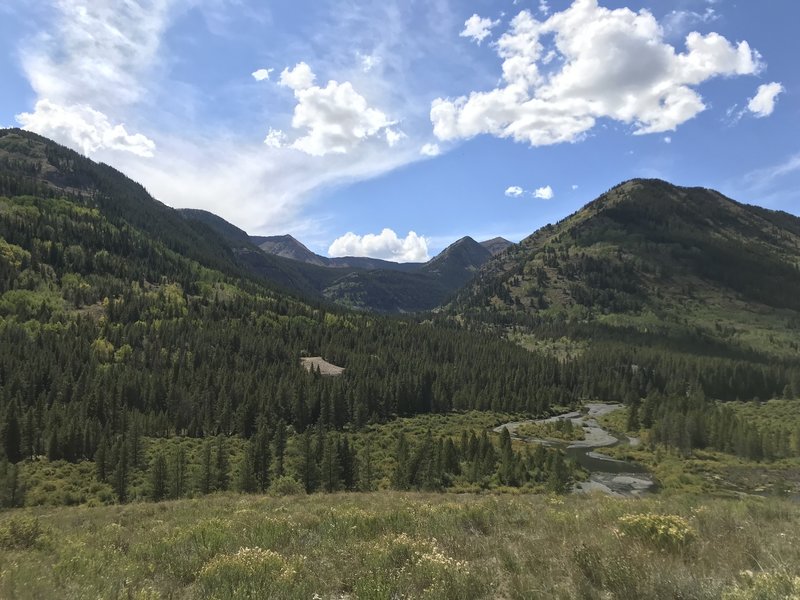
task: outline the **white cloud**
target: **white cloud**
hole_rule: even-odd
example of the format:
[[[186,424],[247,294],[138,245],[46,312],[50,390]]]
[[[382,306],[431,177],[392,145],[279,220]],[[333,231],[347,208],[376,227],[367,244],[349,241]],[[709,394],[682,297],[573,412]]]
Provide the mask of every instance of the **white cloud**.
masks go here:
[[[393,147],[403,139],[407,137],[405,133],[401,131],[393,129],[389,127],[385,129],[385,135],[386,141],[389,147]]]
[[[425,143],[420,149],[420,155],[424,156],[433,157],[438,156],[441,152],[440,147],[435,143]]]
[[[22,113],[15,116],[17,120],[23,128],[60,141],[76,148],[88,156],[102,149],[108,149],[129,152],[142,157],[152,157],[156,147],[155,143],[144,135],[128,133],[124,124],[113,125],[105,114],[85,105],[63,106],[45,99],[37,101],[33,113]]]
[[[571,187],[572,190],[574,191],[578,189],[579,189],[579,185],[575,184],[574,183]]]
[[[253,233],[266,235],[288,233],[327,245],[333,210],[316,203],[310,216],[305,214],[306,206],[330,188],[375,177],[421,159],[419,149],[429,136],[427,100],[419,98],[426,91],[408,75],[423,55],[441,55],[452,62],[445,64],[430,63],[428,72],[444,79],[454,58],[447,54],[452,44],[444,33],[455,29],[457,19],[437,2],[424,5],[425,19],[398,0],[357,3],[349,7],[347,17],[324,23],[308,22],[315,30],[313,44],[272,26],[276,51],[272,59],[290,62],[297,54],[343,81],[350,81],[357,92],[388,115],[402,116],[404,132],[394,125],[367,137],[345,154],[331,153],[319,157],[288,149],[298,136],[307,136],[308,129],[296,130],[290,125],[296,101],[286,109],[287,94],[256,95],[273,120],[271,134],[242,119],[252,118],[252,110],[221,114],[215,104],[223,94],[235,107],[252,106],[254,89],[240,83],[233,65],[228,83],[209,91],[193,77],[170,78],[176,64],[194,68],[199,56],[186,56],[192,45],[162,43],[167,30],[187,11],[198,9],[206,17],[217,8],[229,27],[256,12],[267,16],[267,22],[257,22],[270,28],[268,4],[227,0],[43,0],[39,2],[11,1],[33,12],[44,34],[21,38],[15,51],[37,96],[27,109],[42,124],[44,112],[35,110],[34,103],[45,100],[60,111],[77,112],[94,127],[95,113],[82,113],[84,106],[107,118],[108,128],[98,116],[98,132],[111,131],[115,134],[101,135],[91,129],[75,139],[73,124],[60,133],[53,128],[41,132],[83,152],[103,142],[92,157],[114,166],[145,186],[155,197],[171,206],[204,208]],[[353,59],[353,48],[367,48],[382,61],[365,77]],[[236,42],[256,43],[245,31],[213,31],[214,35],[236,36]],[[305,90],[314,85],[290,67],[292,86]],[[147,139],[157,146],[157,160],[144,159],[150,148]],[[398,135],[407,135],[411,140],[388,146]],[[419,34],[410,39],[407,32],[413,24]],[[468,58],[455,54],[455,60],[466,65]],[[280,68],[269,77],[279,82]],[[340,6],[326,3],[323,12]]]
[[[538,199],[549,200],[553,198],[554,194],[552,187],[548,185],[543,187],[538,188],[533,192],[533,196]]]
[[[763,118],[772,114],[775,108],[777,98],[785,89],[782,84],[775,82],[759,86],[756,95],[748,101],[747,109],[751,112],[758,118]]]
[[[262,68],[255,71],[251,74],[253,78],[257,81],[262,81],[269,80],[270,74],[275,70],[271,68],[269,69]]]
[[[38,98],[33,112],[23,112],[16,117],[22,127],[57,140],[90,155],[104,149],[131,153],[144,157],[153,156],[155,143],[145,135],[129,133],[119,117],[127,107],[143,100],[147,94],[147,86],[142,83],[157,67],[161,37],[167,26],[179,0],[152,0],[146,3],[128,2],[123,6],[112,0],[58,0],[54,5],[52,30],[35,36],[20,51],[22,65],[27,78]]]
[[[281,73],[279,81],[279,85],[290,88],[295,91],[299,91],[313,87],[316,76],[306,62],[299,62],[294,68],[290,69],[287,66]]]
[[[364,256],[399,262],[423,262],[428,260],[428,240],[411,230],[405,238],[399,238],[395,232],[388,228],[384,228],[380,234],[367,234],[362,236],[349,232],[335,240],[330,246],[328,253],[331,257],[344,256]]]
[[[547,16],[550,12],[550,8],[549,4],[547,0],[539,0],[539,2],[538,9],[541,14]]]
[[[672,140],[672,137],[670,136],[666,136],[663,138],[663,142],[667,144],[671,144]]]
[[[324,88],[314,85],[315,75],[306,63],[300,62],[291,70],[287,68],[281,73],[280,84],[293,90],[297,102],[291,124],[294,129],[305,130],[305,134],[291,143],[290,147],[313,156],[324,156],[328,154],[346,154],[366,140],[381,133],[389,146],[394,146],[405,134],[390,127],[396,124],[381,111],[368,105],[366,99],[355,90],[349,81],[340,83],[331,79]]]
[[[678,37],[686,35],[695,25],[703,23],[710,23],[720,19],[714,8],[707,7],[705,11],[701,12],[685,10],[673,10],[664,17],[662,21],[662,27],[667,37]]]
[[[478,14],[474,14],[464,22],[464,28],[459,35],[462,37],[467,37],[479,44],[487,37],[491,35],[491,29],[497,26],[500,22],[499,20],[493,21],[488,18],[481,18]]]
[[[505,190],[504,194],[508,197],[517,198],[521,196],[524,192],[523,188],[519,186],[510,186]]]
[[[645,10],[636,13],[628,9],[612,10],[599,6],[597,0],[575,0],[569,8],[540,22],[527,9],[519,13],[494,46],[502,60],[502,85],[488,91],[478,91],[453,99],[436,98],[432,103],[430,115],[435,135],[441,140],[467,139],[484,133],[536,146],[581,141],[602,117],[633,125],[635,135],[672,131],[707,108],[694,87],[714,77],[753,74],[761,68],[760,55],[744,41],[734,45],[719,34],[690,33],[685,39],[685,51],[680,52],[664,40],[663,30],[653,15]],[[539,66],[553,49],[561,60],[559,68],[547,73],[540,72]],[[552,48],[548,47],[550,34],[554,40]]]
[[[115,0],[60,0],[52,3],[56,7],[54,33],[40,33],[21,53],[23,67],[32,87],[40,99],[47,99],[66,106],[83,103],[90,98],[94,108],[107,112],[112,108],[130,104],[141,99],[147,90],[143,81],[158,63],[158,55],[161,39],[180,0],[150,0],[146,2],[126,2],[122,4]]]
[[[357,55],[360,62],[361,69],[364,73],[368,73],[381,64],[381,57],[373,54],[361,54],[360,51]]]
[[[264,144],[269,147],[274,148],[281,148],[285,146],[287,141],[287,137],[285,133],[281,130],[270,128],[264,140]]]

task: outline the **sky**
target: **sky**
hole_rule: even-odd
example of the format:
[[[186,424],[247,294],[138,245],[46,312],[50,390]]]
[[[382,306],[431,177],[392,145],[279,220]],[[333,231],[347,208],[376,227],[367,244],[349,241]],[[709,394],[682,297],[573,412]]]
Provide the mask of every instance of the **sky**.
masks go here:
[[[618,183],[636,177],[661,178],[677,184],[714,188],[739,201],[800,215],[800,35],[800,2],[789,0],[323,0],[0,0],[0,126],[33,130],[125,172],[168,206],[208,209],[254,235],[291,234],[322,255],[363,255],[399,261],[424,261],[460,237],[522,239],[543,225],[560,220]]]

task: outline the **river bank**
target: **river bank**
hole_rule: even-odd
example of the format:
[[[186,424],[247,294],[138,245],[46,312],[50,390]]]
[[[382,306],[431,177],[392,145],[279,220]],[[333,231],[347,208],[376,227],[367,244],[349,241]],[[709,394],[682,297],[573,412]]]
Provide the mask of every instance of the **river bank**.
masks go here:
[[[564,448],[566,453],[590,473],[588,480],[576,483],[573,487],[573,493],[592,493],[599,492],[618,497],[637,497],[652,491],[655,485],[655,481],[642,466],[631,462],[614,459],[593,450],[623,443],[632,446],[638,445],[639,439],[626,437],[620,439],[601,426],[597,419],[622,408],[621,404],[590,403],[586,405],[586,412],[573,411],[544,419],[512,422],[506,423],[494,428],[495,432],[500,433],[504,427],[509,430],[511,437],[529,443],[535,443]],[[523,425],[552,423],[561,420],[570,420],[573,426],[583,428],[583,439],[566,443],[559,440],[524,436],[519,434],[519,428]]]

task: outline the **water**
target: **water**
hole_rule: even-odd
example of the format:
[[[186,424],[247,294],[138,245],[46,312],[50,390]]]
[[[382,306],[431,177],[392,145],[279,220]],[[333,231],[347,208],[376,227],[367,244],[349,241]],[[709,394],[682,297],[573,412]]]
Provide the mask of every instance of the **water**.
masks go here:
[[[526,421],[540,423],[570,418],[574,426],[582,427],[585,435],[583,440],[569,444],[552,440],[542,440],[526,438],[517,435],[517,429],[523,422],[507,423],[494,429],[499,433],[505,426],[512,436],[527,442],[540,443],[564,448],[567,456],[573,459],[590,474],[587,481],[575,483],[573,493],[589,493],[598,492],[620,497],[637,497],[654,490],[656,484],[643,466],[632,462],[612,459],[596,452],[598,448],[614,446],[620,444],[620,440],[598,424],[597,418],[621,408],[620,404],[602,404],[597,403],[587,405],[587,414],[573,412],[537,421]],[[626,437],[625,443],[629,443]]]

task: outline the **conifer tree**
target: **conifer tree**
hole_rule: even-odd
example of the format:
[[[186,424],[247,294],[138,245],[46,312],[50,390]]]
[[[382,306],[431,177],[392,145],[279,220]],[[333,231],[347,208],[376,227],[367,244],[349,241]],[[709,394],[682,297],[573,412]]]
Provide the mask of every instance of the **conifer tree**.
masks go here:
[[[229,476],[229,463],[226,443],[226,439],[224,435],[218,435],[216,438],[216,444],[214,470],[214,482],[213,489],[217,491],[224,491],[228,489],[230,481]]]
[[[21,432],[18,414],[18,406],[15,400],[10,405],[6,412],[5,425],[3,429],[3,445],[6,456],[9,462],[15,464],[20,461],[22,457],[21,450]]]
[[[256,450],[254,442],[250,441],[245,444],[245,448],[240,459],[236,486],[239,492],[252,493],[257,490],[257,485],[255,469],[256,461]]]
[[[187,469],[188,463],[185,450],[182,446],[178,445],[175,449],[172,456],[171,467],[172,476],[171,478],[172,484],[170,493],[173,498],[182,498],[186,492],[186,487]]]
[[[334,432],[330,432],[324,435],[323,453],[321,463],[321,485],[324,491],[330,493],[338,490],[341,486],[341,480],[342,470],[338,448],[338,435]]]
[[[158,452],[152,460],[150,468],[150,475],[151,499],[157,502],[161,500],[166,496],[167,490],[167,462],[163,452]]]

